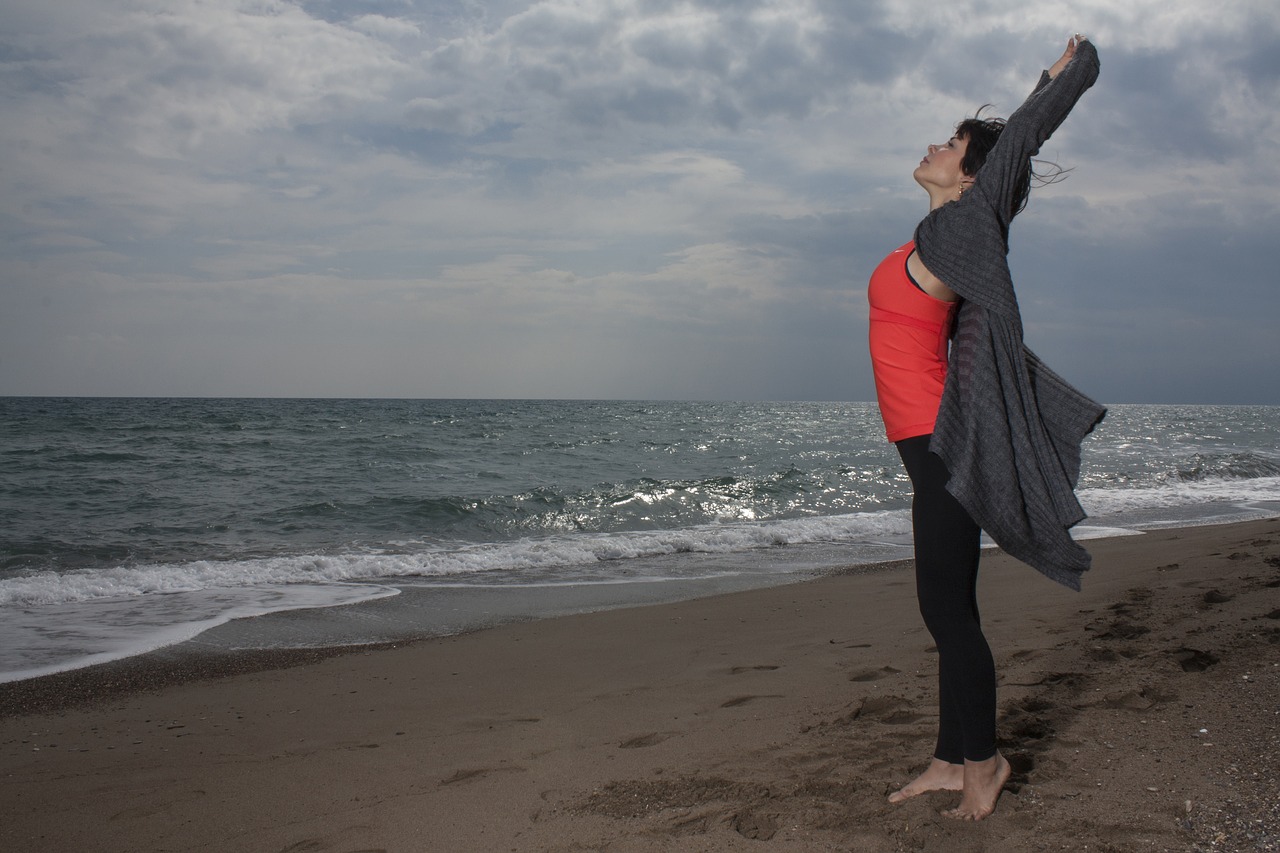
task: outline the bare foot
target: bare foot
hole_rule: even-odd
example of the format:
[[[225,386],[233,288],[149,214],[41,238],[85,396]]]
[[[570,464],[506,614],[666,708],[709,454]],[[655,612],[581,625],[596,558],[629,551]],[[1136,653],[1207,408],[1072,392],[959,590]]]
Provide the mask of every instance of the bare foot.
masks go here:
[[[965,766],[943,761],[934,757],[926,770],[915,779],[899,790],[889,795],[888,800],[891,804],[896,804],[933,790],[963,790],[964,784]]]
[[[965,761],[963,769],[963,793],[961,802],[957,808],[944,812],[945,816],[956,819],[977,821],[985,818],[993,812],[1004,785],[1011,774],[1011,766],[998,752],[993,758],[979,762]]]

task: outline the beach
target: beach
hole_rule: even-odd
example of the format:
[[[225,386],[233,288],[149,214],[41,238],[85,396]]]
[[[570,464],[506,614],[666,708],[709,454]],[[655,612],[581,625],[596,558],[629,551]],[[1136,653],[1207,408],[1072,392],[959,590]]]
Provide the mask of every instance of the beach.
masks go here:
[[[796,583],[687,601],[522,622],[456,636],[341,650],[203,655],[189,646],[51,677],[0,685],[3,819],[0,848],[27,851],[739,851],[1280,851],[1280,786],[1274,770],[1280,750],[1280,520],[1268,519],[1090,541],[1094,562],[1080,594],[1063,589],[997,551],[985,553],[980,585],[984,624],[999,666],[999,745],[1016,770],[991,819],[967,825],[940,816],[958,797],[941,791],[892,807],[884,797],[924,767],[936,722],[934,652],[916,610],[910,562],[865,567]]]

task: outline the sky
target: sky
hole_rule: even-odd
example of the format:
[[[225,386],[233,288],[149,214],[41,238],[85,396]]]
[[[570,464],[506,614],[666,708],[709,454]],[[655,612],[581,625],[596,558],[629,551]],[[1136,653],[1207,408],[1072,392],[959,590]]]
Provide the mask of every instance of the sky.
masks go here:
[[[910,175],[927,147],[984,104],[1007,116],[1078,30],[1098,45],[1102,75],[1040,154],[1072,171],[1064,182],[1038,189],[1011,231],[1011,259],[1028,346],[1065,378],[1102,402],[1280,404],[1280,296],[1276,244],[1280,237],[1280,5],[1271,0],[1088,0],[1028,3],[1024,0],[492,0],[0,0],[0,395],[874,400],[866,337],[866,279],[882,257],[909,239],[928,202]]]

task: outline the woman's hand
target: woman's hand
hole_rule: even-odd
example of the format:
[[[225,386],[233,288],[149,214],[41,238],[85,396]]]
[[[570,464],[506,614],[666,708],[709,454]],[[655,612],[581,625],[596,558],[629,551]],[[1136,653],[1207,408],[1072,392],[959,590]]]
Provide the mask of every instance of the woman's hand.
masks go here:
[[[1055,78],[1066,66],[1073,57],[1079,44],[1085,41],[1085,37],[1077,32],[1073,37],[1069,38],[1067,44],[1066,48],[1063,54],[1048,71],[1050,78]]]

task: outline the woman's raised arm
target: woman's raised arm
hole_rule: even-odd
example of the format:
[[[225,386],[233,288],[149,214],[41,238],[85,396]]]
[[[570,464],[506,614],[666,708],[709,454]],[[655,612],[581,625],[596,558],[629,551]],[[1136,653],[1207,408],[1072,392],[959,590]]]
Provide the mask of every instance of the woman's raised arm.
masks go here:
[[[1041,74],[1040,83],[1022,105],[1009,116],[1000,137],[977,176],[972,189],[965,194],[987,199],[1005,228],[1016,213],[1013,207],[1021,176],[1028,167],[1028,161],[1063,121],[1085,90],[1092,86],[1098,75],[1098,62],[1096,50],[1091,42],[1076,34],[1068,42],[1066,50],[1049,71]]]
[[[1048,70],[1048,74],[1051,79],[1057,77],[1070,60],[1074,57],[1077,47],[1080,43],[1086,41],[1085,37],[1077,32],[1074,36],[1068,39],[1066,48],[1063,54]]]

